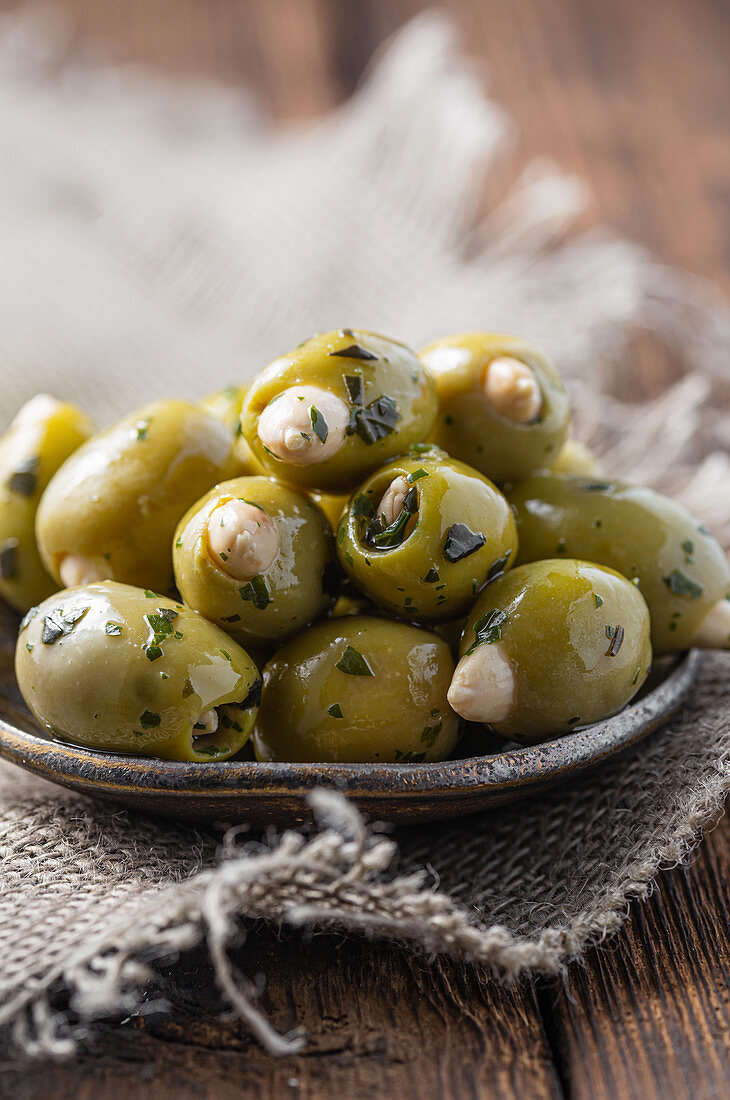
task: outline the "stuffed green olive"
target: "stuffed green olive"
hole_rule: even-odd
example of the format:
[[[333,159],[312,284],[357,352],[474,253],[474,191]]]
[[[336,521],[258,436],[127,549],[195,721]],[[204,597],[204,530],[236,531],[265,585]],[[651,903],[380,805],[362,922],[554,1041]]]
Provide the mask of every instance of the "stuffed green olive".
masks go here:
[[[588,559],[611,567],[637,583],[651,611],[652,643],[656,653],[680,651],[691,645],[718,648],[730,648],[730,569],[725,552],[709,530],[678,503],[650,489],[630,486],[615,480],[544,475],[532,477],[517,484],[508,495],[516,517],[520,543],[519,563],[559,555]]]
[[[300,487],[338,492],[351,490],[378,466],[428,435],[433,426],[436,413],[435,385],[414,352],[401,343],[373,333],[344,329],[312,337],[271,364],[252,382],[242,408],[243,432],[257,459],[271,474]]]
[[[507,501],[493,484],[475,470],[431,447],[390,462],[370,477],[352,498],[337,534],[339,562],[358,588],[377,604],[398,615],[418,621],[433,622],[452,619],[467,611],[484,585],[509,568],[517,555],[517,532]]]
[[[173,556],[176,584],[185,602],[244,644],[283,640],[331,609],[338,595],[339,585],[332,532],[326,517],[308,496],[269,477],[244,477],[221,483],[195,504],[181,520],[174,539]]]
[[[59,592],[28,613],[21,626],[16,651],[15,668],[19,687],[33,715],[57,738],[92,748],[175,760],[205,762],[227,758],[243,747],[252,731],[262,684],[255,663],[232,639],[193,610],[151,592],[108,581]]]
[[[87,416],[75,405],[58,401],[46,394],[40,394],[23,406],[0,441],[0,596],[18,611],[24,612],[56,590],[59,586],[43,565],[36,542],[35,521],[39,499],[49,481],[66,460],[93,432],[93,425]]]
[[[432,440],[450,454],[467,463],[499,484],[552,465],[565,441],[570,417],[568,398],[558,375],[546,357],[528,341],[499,333],[472,332],[445,337],[427,346],[420,353],[422,361],[434,377],[438,393],[439,409]]]
[[[148,405],[90,439],[67,460],[49,484],[39,504],[35,529],[41,554],[48,571],[66,587],[109,578],[166,592],[173,580],[171,545],[176,525],[187,509],[213,484],[238,472],[233,437],[224,425],[195,405],[177,399]]]
[[[518,567],[485,588],[469,615],[460,648],[461,657],[447,696],[453,708],[466,719],[487,725],[502,738],[532,744],[608,717],[623,708],[644,683],[652,661],[648,607],[637,587],[613,570],[582,561],[552,559]]]

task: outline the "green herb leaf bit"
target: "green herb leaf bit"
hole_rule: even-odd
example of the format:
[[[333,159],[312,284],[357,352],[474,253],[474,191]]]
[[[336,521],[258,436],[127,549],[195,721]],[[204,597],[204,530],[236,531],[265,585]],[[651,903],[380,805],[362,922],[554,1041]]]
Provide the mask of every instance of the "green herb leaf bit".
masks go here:
[[[456,523],[451,526],[447,532],[443,550],[443,555],[446,560],[452,563],[457,562],[477,551],[486,544],[486,539],[483,534],[474,532],[464,524]]]
[[[12,473],[7,482],[7,486],[10,491],[25,497],[31,497],[36,490],[38,481],[37,474],[39,463],[39,457],[32,457],[22,464]]]
[[[475,640],[466,652],[466,656],[470,654],[481,644],[492,644],[502,638],[502,627],[507,618],[507,614],[500,610],[492,610],[477,620],[472,626],[476,636]]]
[[[0,548],[0,579],[11,579],[17,575],[17,564],[19,540],[16,538],[10,538],[4,542]]]
[[[324,416],[313,404],[310,408],[310,417],[313,430],[323,445],[326,441],[328,436],[328,426]]]
[[[89,610],[89,606],[65,609],[60,608],[51,612],[42,619],[43,625],[41,639],[42,643],[48,645],[56,642],[60,638],[71,633],[75,626],[85,615]]]
[[[336,663],[335,667],[347,675],[358,676],[374,676],[374,673],[365,657],[359,651],[348,645],[339,661]]]
[[[328,355],[332,357],[338,357],[368,361],[378,360],[378,356],[361,345],[354,343],[336,351],[329,352]]]
[[[246,584],[239,589],[241,597],[244,601],[252,602],[254,607],[259,610],[264,610],[272,601],[264,578],[259,574]]]
[[[352,411],[346,431],[348,436],[357,433],[368,446],[394,433],[397,422],[401,419],[395,400],[387,395],[382,395],[371,402],[366,406],[357,406]]]
[[[692,599],[696,599],[701,597],[704,590],[702,586],[684,573],[680,569],[675,569],[667,576],[663,578],[665,584],[673,594],[680,596],[687,596]]]

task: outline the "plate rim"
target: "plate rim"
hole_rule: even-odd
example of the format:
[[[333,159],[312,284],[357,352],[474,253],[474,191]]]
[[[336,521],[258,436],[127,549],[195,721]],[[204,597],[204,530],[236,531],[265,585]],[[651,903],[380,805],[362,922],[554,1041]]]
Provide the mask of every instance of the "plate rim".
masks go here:
[[[0,757],[52,782],[100,796],[180,799],[198,796],[217,801],[271,799],[279,796],[302,799],[317,786],[333,789],[349,797],[371,801],[380,798],[408,802],[416,799],[443,800],[475,797],[547,785],[577,771],[591,767],[633,745],[667,722],[688,696],[703,664],[703,651],[693,649],[678,655],[669,672],[648,694],[610,718],[539,745],[521,747],[504,752],[430,763],[291,763],[244,761],[180,762],[97,751],[60,742],[17,728],[0,716]],[[658,695],[666,695],[657,714]]]

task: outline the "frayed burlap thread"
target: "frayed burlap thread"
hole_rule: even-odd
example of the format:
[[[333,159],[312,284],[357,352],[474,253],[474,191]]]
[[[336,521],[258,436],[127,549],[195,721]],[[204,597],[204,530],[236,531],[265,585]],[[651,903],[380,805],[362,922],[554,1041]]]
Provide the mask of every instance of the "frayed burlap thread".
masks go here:
[[[0,429],[24,400],[43,389],[84,405],[103,424],[145,401],[171,396],[193,397],[247,377],[309,333],[346,324],[388,332],[416,346],[445,332],[479,328],[520,332],[548,349],[568,381],[575,410],[574,431],[597,450],[610,474],[653,485],[681,499],[730,543],[730,430],[729,313],[716,291],[700,280],[662,266],[633,244],[598,231],[575,236],[572,228],[588,200],[585,184],[545,163],[529,164],[514,191],[480,216],[485,187],[512,128],[500,107],[486,99],[443,14],[426,14],[405,27],[381,53],[355,97],[328,117],[306,126],[273,128],[242,91],[175,82],[136,68],[117,70],[74,48],[62,20],[27,12],[0,18],[0,239],[9,262],[0,268],[0,354],[4,395]],[[312,797],[321,828],[247,843],[115,811],[0,764],[0,1019],[27,1054],[70,1054],[79,1038],[74,1026],[137,1008],[154,958],[168,958],[205,940],[222,992],[273,1054],[297,1048],[302,1035],[277,1036],[259,1009],[254,981],[234,970],[228,953],[241,917],[351,930],[395,940],[427,954],[445,953],[488,968],[507,981],[534,973],[553,974],[620,925],[630,899],[646,894],[658,867],[684,860],[720,807],[730,784],[729,658],[709,655],[691,703],[667,728],[597,772],[527,802],[461,821],[401,830],[392,836],[365,825],[340,797],[324,791]],[[626,401],[627,355],[637,331],[665,344],[679,365],[657,401]],[[55,1011],[59,988],[70,996],[70,1013]]]
[[[0,844],[5,889],[0,900],[1,1024],[11,1025],[15,1040],[29,1053],[67,1054],[74,1049],[75,1035],[66,1015],[51,1010],[49,994],[60,985],[70,992],[74,1017],[86,1021],[136,1009],[149,975],[149,962],[206,942],[222,993],[274,1055],[293,1051],[306,1040],[300,1033],[279,1037],[259,1009],[254,981],[234,970],[226,948],[237,936],[239,917],[349,930],[398,941],[428,955],[444,954],[486,967],[504,981],[530,974],[556,975],[589,945],[616,931],[625,918],[630,899],[645,896],[658,869],[685,860],[719,810],[730,787],[730,719],[727,702],[730,655],[707,655],[694,699],[670,725],[627,755],[604,764],[598,772],[526,802],[459,821],[406,828],[391,836],[369,827],[339,794],[320,789],[310,797],[320,831],[287,831],[280,836],[242,844],[236,831],[219,848],[213,836],[163,822],[143,820],[69,795],[51,800],[49,784],[28,778],[22,798],[12,797],[19,784],[9,765],[0,766]]]

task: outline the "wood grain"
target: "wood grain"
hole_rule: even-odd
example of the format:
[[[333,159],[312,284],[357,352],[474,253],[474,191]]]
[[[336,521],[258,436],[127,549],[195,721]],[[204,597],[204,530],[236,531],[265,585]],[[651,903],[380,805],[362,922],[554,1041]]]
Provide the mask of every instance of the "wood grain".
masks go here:
[[[662,874],[653,895],[646,903],[634,905],[631,921],[618,939],[589,954],[586,967],[573,967],[563,992],[545,995],[541,1001],[560,1072],[570,1083],[572,1100],[660,1100],[690,1097],[696,1100],[730,1096],[730,822],[726,817],[700,848],[691,869]]]
[[[119,1029],[106,1029],[90,1051],[70,1064],[7,1068],[0,1076],[0,1089],[19,1100],[86,1100],[134,1096],[135,1100],[227,1100],[234,1097],[369,1100],[377,1095],[416,1100],[431,1096],[554,1099],[563,1097],[532,990],[505,992],[477,972],[447,963],[428,963],[387,947],[323,934],[308,940],[297,933],[275,934],[266,928],[253,931],[238,953],[239,964],[250,976],[261,970],[269,976],[263,1003],[273,1022],[284,1031],[303,1021],[309,1034],[304,1054],[273,1061],[251,1038],[239,1020],[221,1019],[207,962],[200,951],[189,958],[159,990],[176,1004],[171,1019],[142,1018]]]

